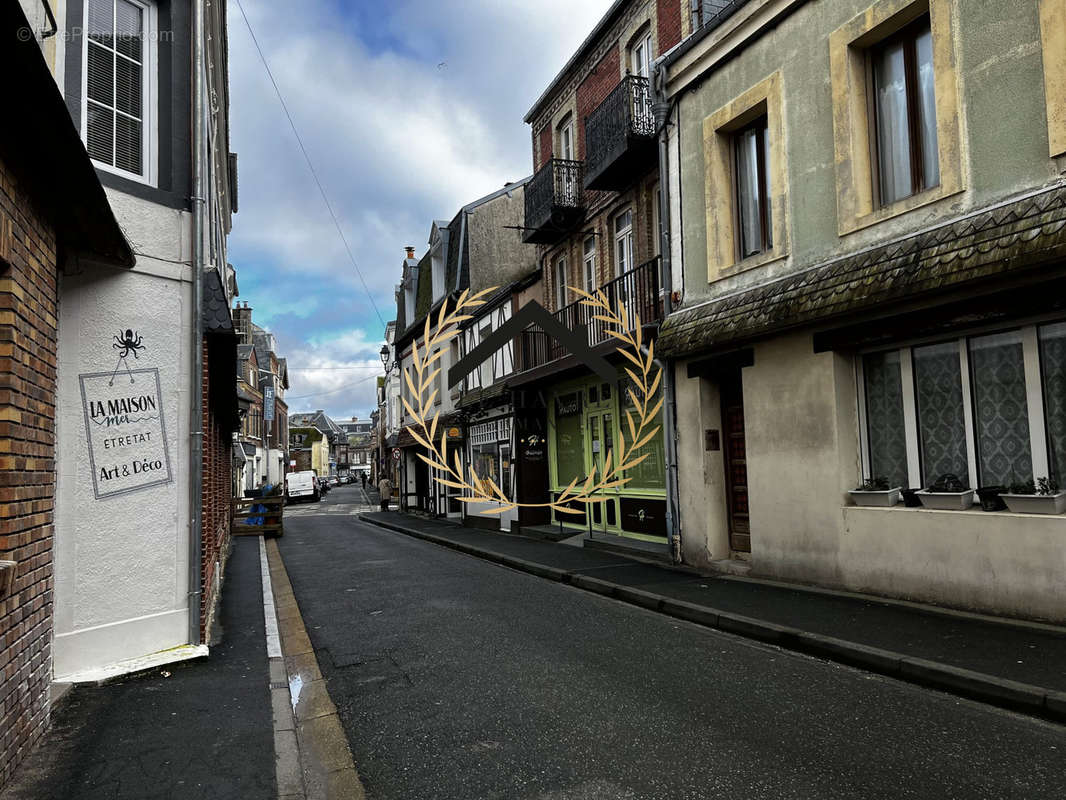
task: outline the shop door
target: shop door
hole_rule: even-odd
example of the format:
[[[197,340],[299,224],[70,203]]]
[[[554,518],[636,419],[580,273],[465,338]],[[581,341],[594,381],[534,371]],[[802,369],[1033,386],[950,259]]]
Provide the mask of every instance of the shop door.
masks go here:
[[[600,483],[604,474],[606,454],[613,450],[613,416],[610,411],[589,412],[587,422],[587,440],[589,444],[589,475],[595,469],[595,483]],[[609,500],[603,503],[589,504],[591,527],[605,530],[616,525],[613,500]]]
[[[515,481],[518,502],[536,504],[546,503],[550,500],[549,481],[548,444],[546,438],[546,414],[544,410],[538,410],[516,417],[515,439],[517,452]],[[526,526],[550,524],[552,514],[546,507],[518,508],[519,524]]]
[[[722,380],[720,385],[723,422],[725,466],[731,549],[736,552],[751,553],[747,477],[743,398],[740,371]]]
[[[415,457],[415,492],[416,496],[415,500],[414,507],[421,511],[430,511],[429,506],[430,496],[428,466],[420,459]]]

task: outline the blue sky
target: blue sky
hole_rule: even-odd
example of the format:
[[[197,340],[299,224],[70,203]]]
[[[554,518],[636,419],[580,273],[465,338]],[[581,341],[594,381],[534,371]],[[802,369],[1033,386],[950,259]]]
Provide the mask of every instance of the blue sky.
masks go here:
[[[609,0],[538,0],[534,3],[493,0],[396,0],[392,2],[354,2],[350,0],[302,0],[298,3],[241,0],[381,313],[385,321],[394,318],[394,291],[405,244],[424,253],[432,219],[450,219],[462,205],[532,172],[530,131],[521,118],[609,5]],[[289,411],[324,409],[336,418],[367,417],[373,405],[383,327],[347,257],[255,50],[235,0],[229,4],[231,118],[231,148],[239,154],[240,207],[229,242],[230,261],[236,266],[241,300],[254,308],[254,320],[275,333],[290,367]]]

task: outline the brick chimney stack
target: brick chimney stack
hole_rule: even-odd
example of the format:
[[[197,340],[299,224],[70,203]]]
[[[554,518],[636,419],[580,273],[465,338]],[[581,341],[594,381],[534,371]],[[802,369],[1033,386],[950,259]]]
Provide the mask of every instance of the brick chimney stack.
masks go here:
[[[406,253],[406,258],[413,260],[415,257],[415,247],[411,246],[405,247]]]

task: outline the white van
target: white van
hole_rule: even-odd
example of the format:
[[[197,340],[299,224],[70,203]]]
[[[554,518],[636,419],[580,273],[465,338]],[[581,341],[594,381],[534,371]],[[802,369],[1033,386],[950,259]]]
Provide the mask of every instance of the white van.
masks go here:
[[[285,476],[286,498],[290,503],[299,500],[319,501],[321,495],[316,474],[311,470],[290,473]]]

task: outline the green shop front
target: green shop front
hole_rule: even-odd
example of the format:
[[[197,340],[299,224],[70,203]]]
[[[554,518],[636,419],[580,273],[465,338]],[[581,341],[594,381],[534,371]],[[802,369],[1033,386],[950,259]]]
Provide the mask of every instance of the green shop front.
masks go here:
[[[549,490],[553,501],[576,479],[579,487],[594,470],[598,480],[604,473],[609,452],[614,464],[620,435],[624,430],[627,444],[631,443],[626,416],[627,410],[638,420],[628,389],[636,389],[623,370],[614,382],[606,382],[597,376],[587,376],[557,384],[547,391]],[[616,535],[665,544],[667,538],[667,516],[662,411],[656,418],[648,421],[648,430],[658,425],[659,431],[627,461],[642,455],[646,456],[640,463],[620,475],[625,481],[623,485],[601,492],[607,499],[601,503],[568,503],[576,513],[552,511],[552,523],[594,535]]]

